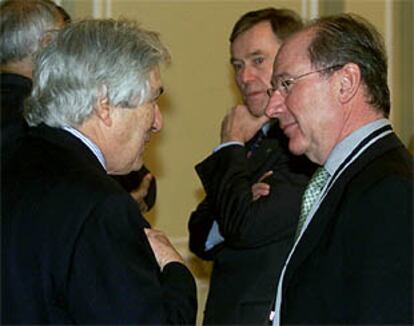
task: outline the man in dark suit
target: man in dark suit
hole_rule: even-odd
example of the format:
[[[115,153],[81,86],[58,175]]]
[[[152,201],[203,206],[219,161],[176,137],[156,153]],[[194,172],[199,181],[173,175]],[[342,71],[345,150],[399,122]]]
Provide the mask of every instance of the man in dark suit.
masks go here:
[[[45,35],[48,31],[60,28],[64,25],[64,19],[61,13],[52,2],[43,0],[23,1],[10,0],[1,2],[0,9],[0,77],[1,141],[2,157],[4,157],[15,144],[20,137],[25,132],[27,125],[23,118],[23,104],[25,99],[30,93],[32,86],[33,55],[45,39]]]
[[[47,43],[47,35],[49,31],[58,29],[71,21],[70,15],[61,7],[48,0],[33,0],[29,1],[13,0],[2,1],[0,8],[0,100],[1,122],[1,152],[4,161],[11,154],[17,143],[27,130],[27,124],[23,118],[23,107],[24,101],[30,94],[32,87],[33,56],[41,44]],[[127,175],[113,176],[133,197],[139,204],[142,212],[146,212],[154,206],[156,195],[156,181],[144,165],[139,171],[133,171]]]
[[[194,280],[179,254],[160,231],[152,230],[141,214],[137,203],[107,173],[124,174],[142,167],[142,154],[152,132],[158,132],[162,126],[162,117],[157,104],[162,88],[159,65],[170,57],[155,33],[140,29],[135,22],[109,20],[84,20],[67,26],[57,33],[54,40],[36,56],[32,95],[28,100],[25,117],[30,127],[10,159],[2,167],[2,322],[6,324],[194,324],[197,306]]]
[[[286,139],[276,123],[270,123],[264,113],[269,98],[266,91],[270,84],[273,62],[282,41],[290,34],[303,27],[300,19],[293,11],[268,8],[244,14],[235,25],[230,38],[231,46],[231,62],[234,68],[236,80],[246,105],[237,105],[223,121],[221,136],[222,143],[216,151],[195,167],[206,192],[206,197],[192,214],[189,221],[190,249],[200,257],[214,262],[204,318],[204,324],[263,324],[267,318],[274,293],[274,281],[291,246],[299,212],[301,194],[313,170],[309,162],[303,158],[296,158],[288,153]],[[256,186],[255,192],[263,196],[255,202],[251,187],[259,181],[264,181]],[[272,185],[272,192],[267,190]]]
[[[278,282],[273,324],[324,324],[347,325],[368,324],[377,325],[388,324],[397,325],[413,323],[413,276],[412,272],[413,252],[413,159],[393,131],[389,122],[390,98],[387,82],[387,64],[384,45],[381,37],[374,27],[360,16],[343,14],[318,19],[286,41],[282,46],[275,61],[270,101],[266,110],[268,116],[279,119],[281,128],[289,138],[289,149],[296,155],[305,155],[320,166],[305,192],[297,238]]]

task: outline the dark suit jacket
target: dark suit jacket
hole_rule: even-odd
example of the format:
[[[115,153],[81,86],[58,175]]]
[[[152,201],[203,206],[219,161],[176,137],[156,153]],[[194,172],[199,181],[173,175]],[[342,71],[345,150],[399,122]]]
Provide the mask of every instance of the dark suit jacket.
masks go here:
[[[370,147],[348,167],[335,183],[318,209],[298,245],[287,267],[284,281],[281,320],[282,324],[333,324],[352,325],[368,323],[373,325],[388,324],[413,324],[413,276],[412,272],[413,250],[413,163],[412,158],[393,132]]]
[[[314,167],[304,158],[294,158],[288,153],[284,137],[278,127],[274,126],[269,133],[269,137],[265,139],[252,157],[247,160],[245,147],[234,145],[221,149],[196,166],[197,171],[207,194],[206,198],[191,215],[189,223],[190,239],[190,249],[201,258],[214,260],[213,268],[204,319],[204,324],[263,324],[268,316],[275,291],[275,282],[285,258],[291,246],[298,219],[302,193]],[[251,187],[267,170],[273,170],[274,174],[265,181],[271,185],[271,194],[253,203]],[[226,240],[209,251],[205,251],[205,242],[214,220],[218,222],[220,231]]]
[[[10,151],[14,148],[16,143],[25,132],[27,128],[27,124],[23,118],[24,100],[30,93],[32,86],[32,82],[30,79],[20,75],[8,73],[0,73],[0,100],[1,122],[1,153],[3,159],[11,154]]]
[[[65,131],[42,126],[31,128],[14,155],[2,170],[2,322],[7,323],[63,324],[67,323],[86,324],[194,324],[196,313],[196,291],[193,277],[184,265],[170,262],[161,273],[143,230],[150,226],[140,213],[137,205],[130,195],[108,176],[94,155],[82,142]]]

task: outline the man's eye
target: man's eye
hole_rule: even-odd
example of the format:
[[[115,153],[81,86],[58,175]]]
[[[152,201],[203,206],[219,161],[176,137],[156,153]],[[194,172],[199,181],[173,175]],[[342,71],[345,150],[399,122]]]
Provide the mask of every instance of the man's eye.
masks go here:
[[[232,63],[233,69],[236,71],[240,71],[242,69],[243,65],[239,63]]]
[[[288,79],[286,80],[281,81],[281,85],[286,93],[287,92],[288,92],[293,84],[294,84],[292,80]]]
[[[259,65],[263,63],[264,62],[264,58],[262,57],[256,57],[258,58],[254,58],[253,62],[257,65]]]

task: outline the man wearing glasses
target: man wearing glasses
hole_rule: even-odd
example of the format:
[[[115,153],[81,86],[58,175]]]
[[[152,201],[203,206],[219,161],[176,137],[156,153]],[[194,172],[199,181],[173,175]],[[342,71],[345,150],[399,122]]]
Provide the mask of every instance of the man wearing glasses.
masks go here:
[[[222,145],[196,168],[207,194],[205,199],[192,214],[189,223],[191,250],[200,257],[214,262],[204,320],[204,324],[263,324],[267,318],[275,290],[275,280],[291,246],[298,219],[301,196],[314,167],[304,158],[293,157],[288,151],[286,139],[276,123],[270,123],[264,113],[269,98],[266,91],[270,86],[274,59],[282,41],[288,36],[302,27],[300,19],[293,11],[270,8],[245,13],[236,23],[230,36],[231,48],[231,63],[234,69],[236,81],[245,104],[236,106],[223,121],[221,133]],[[255,186],[252,195],[252,184],[263,181]]]
[[[413,290],[412,260],[413,202],[413,161],[408,151],[394,133],[388,120],[390,109],[390,97],[387,82],[387,62],[382,38],[372,25],[358,16],[345,14],[318,19],[286,41],[280,49],[275,62],[269,101],[265,114],[280,121],[280,126],[288,137],[290,151],[298,156],[304,154],[319,166],[304,193],[301,214],[294,244],[278,282],[275,309],[272,314],[273,324],[412,324]]]

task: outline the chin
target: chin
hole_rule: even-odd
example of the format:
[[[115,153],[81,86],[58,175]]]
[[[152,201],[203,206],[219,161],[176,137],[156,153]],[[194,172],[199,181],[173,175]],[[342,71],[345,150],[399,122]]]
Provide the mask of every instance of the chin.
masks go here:
[[[134,163],[132,167],[131,171],[137,171],[141,169],[143,165],[143,162],[140,158],[140,160]]]
[[[305,149],[303,145],[299,142],[294,140],[295,139],[290,139],[289,142],[288,146],[289,150],[292,154],[297,155],[299,156],[304,154],[305,153]]]
[[[264,115],[265,111],[263,107],[264,106],[252,105],[248,105],[249,111],[252,115],[259,118],[260,117]]]

